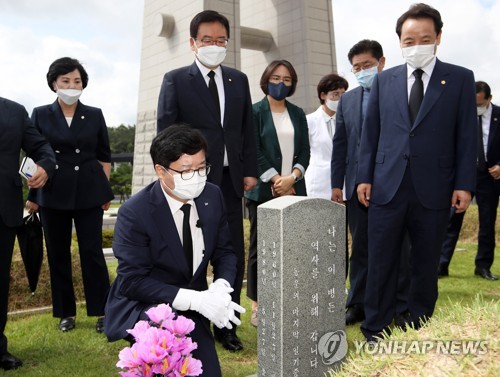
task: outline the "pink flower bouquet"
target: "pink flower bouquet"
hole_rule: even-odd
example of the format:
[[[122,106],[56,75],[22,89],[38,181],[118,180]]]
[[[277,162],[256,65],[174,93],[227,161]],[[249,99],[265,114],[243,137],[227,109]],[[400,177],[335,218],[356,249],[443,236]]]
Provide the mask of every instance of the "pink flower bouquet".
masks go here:
[[[192,357],[191,352],[197,348],[197,344],[192,341],[188,334],[194,329],[195,325],[193,321],[183,316],[175,316],[169,304],[161,304],[146,311],[150,321],[139,321],[132,330],[127,330],[135,339],[135,343],[131,347],[127,347],[120,351],[116,367],[123,369],[118,373],[123,377],[156,377],[161,376],[172,377],[199,376],[202,372],[202,366],[201,361]]]

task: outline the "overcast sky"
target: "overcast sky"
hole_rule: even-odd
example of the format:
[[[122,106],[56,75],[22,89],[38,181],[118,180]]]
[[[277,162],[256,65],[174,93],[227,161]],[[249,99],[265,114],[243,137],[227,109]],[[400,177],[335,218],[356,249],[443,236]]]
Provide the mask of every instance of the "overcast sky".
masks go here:
[[[494,97],[492,102],[500,103],[500,71],[497,67],[500,59],[500,0],[430,0],[425,2],[437,9],[440,13],[444,23],[440,45],[437,50],[437,57],[443,61],[463,66],[474,71],[475,79],[486,81],[492,89]],[[395,29],[397,19],[408,9],[410,5],[419,1],[398,0],[333,0],[333,7],[338,71],[344,74],[350,84],[350,88],[357,86],[354,76],[350,71],[351,67],[347,58],[347,54],[350,48],[361,39],[374,39],[381,43],[386,59],[386,69],[403,63],[399,42]]]
[[[30,115],[33,107],[53,102],[56,97],[46,84],[45,76],[50,63],[59,57],[68,56],[78,58],[84,65],[90,77],[89,83],[81,98],[83,103],[102,108],[108,125],[136,124],[136,116],[144,0],[0,0],[0,96],[17,101],[25,105]],[[500,97],[500,75],[497,67],[500,61],[500,0],[436,0],[427,2],[440,11],[444,22],[443,33],[437,55],[441,60],[464,66],[474,71],[476,80],[484,80],[491,85],[494,96],[493,102],[500,103],[495,94]],[[386,58],[386,68],[403,63],[395,28],[396,19],[415,1],[401,0],[334,0],[333,5],[338,71],[350,81],[350,89],[357,85],[347,59],[347,52],[355,43],[364,38],[375,39],[382,44]]]
[[[68,56],[79,59],[89,74],[89,82],[81,97],[82,103],[102,108],[108,126],[117,126],[121,124],[136,124],[136,119],[144,0],[0,0],[0,96],[17,101],[25,105],[30,115],[33,107],[52,103],[57,97],[47,86],[46,75],[49,65],[57,58]]]

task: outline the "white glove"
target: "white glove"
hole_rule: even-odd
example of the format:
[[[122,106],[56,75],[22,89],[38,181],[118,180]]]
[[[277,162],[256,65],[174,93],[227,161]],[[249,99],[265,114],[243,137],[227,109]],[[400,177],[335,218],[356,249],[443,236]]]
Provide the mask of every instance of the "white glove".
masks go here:
[[[229,304],[227,309],[228,311],[227,313],[228,321],[225,327],[232,330],[233,325],[229,322],[233,322],[235,325],[239,325],[242,323],[236,315],[235,312],[243,313],[247,311],[241,306],[231,301]],[[234,290],[230,285],[225,279],[219,278],[212,283],[209,287],[209,291],[215,292],[228,293],[232,293]]]
[[[233,302],[230,302],[227,311],[228,309],[227,317],[228,315],[228,321],[226,326],[224,326],[228,329],[232,329],[231,321],[232,322],[237,326],[241,324],[241,323],[240,319],[236,316],[235,312],[239,312],[241,314],[246,312],[246,309],[239,305]]]
[[[211,321],[219,328],[226,327],[229,321],[228,317],[229,313],[227,309],[231,301],[231,297],[229,293],[213,292],[208,290],[200,292],[191,290],[190,309],[196,311]]]
[[[229,294],[233,292],[234,290],[230,285],[225,279],[219,278],[212,283],[210,284],[208,289],[210,292],[229,293]]]

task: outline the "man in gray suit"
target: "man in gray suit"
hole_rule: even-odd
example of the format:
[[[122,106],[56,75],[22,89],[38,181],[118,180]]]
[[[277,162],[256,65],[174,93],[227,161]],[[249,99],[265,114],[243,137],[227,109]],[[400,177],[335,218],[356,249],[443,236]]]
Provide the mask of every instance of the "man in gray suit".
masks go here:
[[[55,155],[49,144],[40,134],[32,124],[24,107],[19,104],[0,97],[0,151],[1,156],[0,161],[0,367],[5,370],[15,369],[22,365],[22,361],[7,351],[7,339],[4,334],[7,318],[10,272],[16,229],[22,223],[23,209],[22,184],[21,178],[18,173],[20,152],[22,148],[37,164],[37,169],[35,173],[28,181],[28,187],[33,188],[43,187],[55,168]]]
[[[358,162],[359,147],[362,125],[373,79],[377,73],[383,70],[385,63],[382,46],[376,41],[364,39],[355,44],[348,53],[348,59],[352,66],[352,70],[360,86],[346,93],[341,97],[336,116],[336,130],[334,135],[331,167],[332,189],[332,197],[335,202],[343,203],[343,193],[346,199],[348,225],[352,236],[352,247],[350,259],[350,270],[349,277],[350,287],[346,303],[346,324],[351,325],[364,320],[364,301],[368,267],[368,240],[367,236],[368,220],[368,209],[358,201],[356,193],[356,181]],[[396,323],[402,323],[407,313],[407,297],[409,285],[408,273],[409,259],[409,241],[407,236],[402,245],[402,256],[398,284],[397,306],[395,319]],[[345,193],[341,192],[345,186]]]

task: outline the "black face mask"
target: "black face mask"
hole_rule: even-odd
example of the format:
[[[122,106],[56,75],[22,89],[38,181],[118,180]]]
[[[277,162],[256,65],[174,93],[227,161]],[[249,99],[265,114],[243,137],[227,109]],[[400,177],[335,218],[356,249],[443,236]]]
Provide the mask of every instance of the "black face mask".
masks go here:
[[[268,83],[268,94],[273,98],[278,101],[285,99],[288,95],[292,87],[293,86],[287,86],[282,82],[276,84],[269,82]]]

